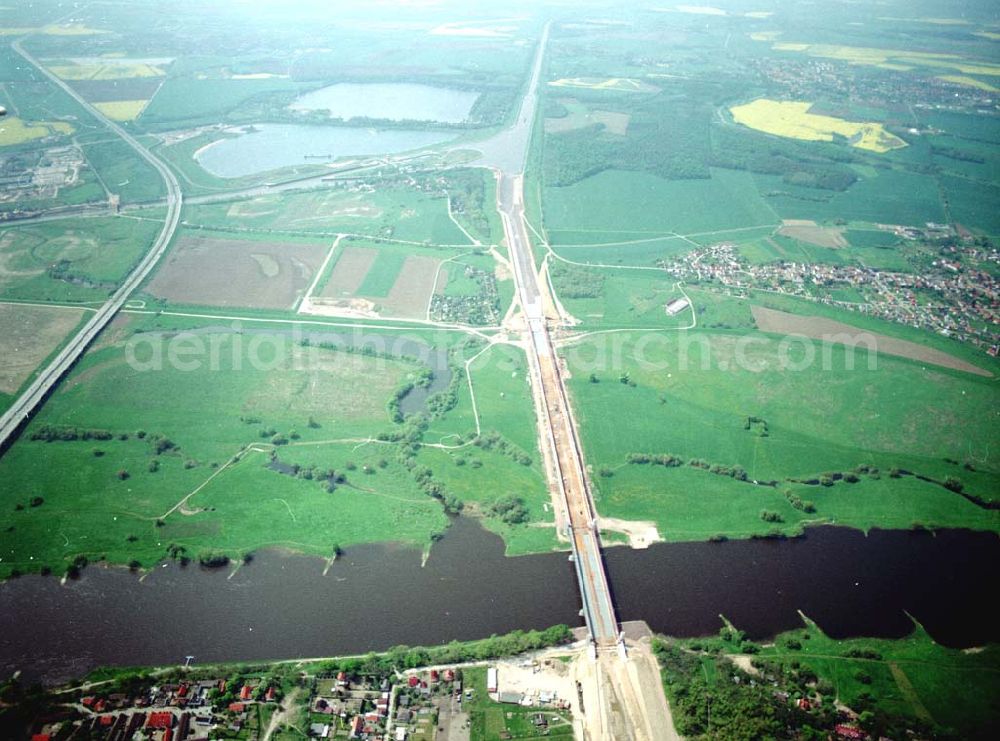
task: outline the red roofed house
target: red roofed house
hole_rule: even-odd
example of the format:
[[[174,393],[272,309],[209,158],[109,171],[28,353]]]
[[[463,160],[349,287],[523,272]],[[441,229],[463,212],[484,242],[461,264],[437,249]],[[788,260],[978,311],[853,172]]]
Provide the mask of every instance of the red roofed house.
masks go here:
[[[839,724],[835,726],[835,731],[841,738],[856,739],[866,739],[866,734],[856,727],[843,724]]]
[[[245,704],[236,702],[238,703],[231,703],[228,707],[228,711],[235,713],[242,713],[245,708]]]
[[[430,672],[430,681],[433,682],[438,682],[439,680],[439,673],[437,670],[433,669]]]
[[[364,722],[362,717],[359,714],[352,719],[349,738],[358,738],[361,734],[363,728]]]
[[[93,696],[87,696],[82,698],[81,703],[83,705],[86,707],[90,707],[94,703],[95,699]]]
[[[273,702],[275,699],[275,688],[272,686],[267,689],[265,696],[265,701],[269,702]]]
[[[416,676],[410,676],[408,680],[408,686],[411,688],[415,688],[419,683],[419,678]]]
[[[455,678],[455,674],[454,670],[450,669],[446,669],[443,674],[443,677],[446,682],[453,682]]]
[[[101,726],[109,726],[113,724],[115,720],[115,716],[111,715],[106,715],[100,717],[99,721]]]
[[[176,693],[177,698],[183,698],[187,696],[188,688],[187,684],[181,684]]]
[[[175,718],[171,712],[151,712],[147,720],[146,727],[153,729],[168,729],[172,727]]]
[[[49,734],[34,734],[31,739],[31,741],[50,741],[50,737],[51,738]]]
[[[252,687],[249,685],[245,685],[241,688],[240,697],[241,700],[246,700],[251,699],[252,691]]]

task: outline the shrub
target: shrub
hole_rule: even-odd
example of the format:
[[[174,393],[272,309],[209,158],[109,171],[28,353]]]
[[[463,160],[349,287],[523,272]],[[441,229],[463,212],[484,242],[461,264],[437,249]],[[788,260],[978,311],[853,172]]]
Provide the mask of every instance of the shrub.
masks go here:
[[[519,524],[527,521],[529,517],[529,513],[524,504],[523,499],[512,495],[508,495],[498,500],[491,506],[490,511],[504,522],[508,524]]]
[[[229,563],[229,558],[226,554],[212,552],[199,555],[199,561],[200,565],[206,568],[219,568],[225,566]]]

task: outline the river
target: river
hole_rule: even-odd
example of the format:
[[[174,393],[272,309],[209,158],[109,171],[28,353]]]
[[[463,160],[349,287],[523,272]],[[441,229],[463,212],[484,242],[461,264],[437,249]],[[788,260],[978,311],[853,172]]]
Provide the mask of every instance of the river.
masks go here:
[[[61,586],[56,577],[25,576],[0,585],[0,677],[22,669],[26,678],[58,682],[100,665],[181,663],[188,654],[203,662],[326,656],[367,652],[399,644],[432,644],[560,623],[580,625],[579,598],[572,567],[565,553],[506,558],[500,538],[482,530],[475,520],[459,517],[422,566],[420,551],[392,544],[350,547],[324,577],[321,559],[264,551],[230,578],[228,571],[164,565],[141,580],[126,570],[89,567],[80,579]],[[902,636],[910,630],[909,612],[942,644],[963,647],[980,645],[998,636],[989,610],[991,587],[981,576],[980,566],[1000,559],[1000,539],[991,533],[874,531],[868,535],[846,528],[820,527],[797,539],[661,544],[641,552],[619,547],[607,549],[607,566],[622,620],[645,619],[655,631],[684,637],[717,633],[722,613],[756,640],[799,625],[800,609],[833,636]]]

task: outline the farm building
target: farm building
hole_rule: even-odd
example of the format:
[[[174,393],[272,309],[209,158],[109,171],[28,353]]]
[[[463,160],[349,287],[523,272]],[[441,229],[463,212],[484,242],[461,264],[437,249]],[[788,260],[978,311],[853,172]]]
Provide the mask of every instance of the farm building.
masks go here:
[[[672,317],[689,306],[689,302],[687,298],[680,298],[670,301],[666,306],[666,313]]]

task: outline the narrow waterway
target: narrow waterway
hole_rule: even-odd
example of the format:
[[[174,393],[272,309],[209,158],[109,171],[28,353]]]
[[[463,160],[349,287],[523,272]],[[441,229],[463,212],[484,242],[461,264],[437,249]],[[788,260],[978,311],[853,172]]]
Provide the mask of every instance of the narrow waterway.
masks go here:
[[[156,569],[142,580],[122,569],[87,568],[81,579],[62,585],[53,577],[27,576],[0,585],[0,677],[21,670],[27,678],[58,682],[102,664],[157,664],[183,661],[188,654],[200,661],[272,659],[359,653],[400,644],[432,644],[560,623],[580,625],[579,599],[573,570],[564,553],[505,558],[502,541],[468,518],[458,518],[422,568],[419,550],[391,545],[353,547],[323,577],[323,560],[270,552],[261,554],[229,579],[229,571],[169,565]],[[684,637],[716,633],[723,613],[756,640],[799,625],[800,609],[834,636],[902,636],[910,630],[909,611],[942,644],[965,647],[997,639],[996,623],[989,618],[991,588],[976,567],[1000,560],[1000,540],[993,534],[963,531],[925,532],[875,531],[868,535],[848,529],[823,527],[795,540],[658,545],[646,551],[609,548],[607,561],[621,620],[645,619],[654,630]]]

